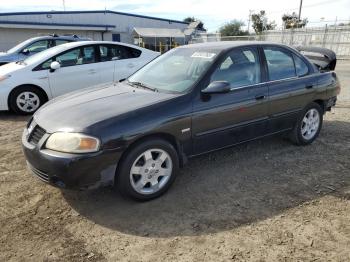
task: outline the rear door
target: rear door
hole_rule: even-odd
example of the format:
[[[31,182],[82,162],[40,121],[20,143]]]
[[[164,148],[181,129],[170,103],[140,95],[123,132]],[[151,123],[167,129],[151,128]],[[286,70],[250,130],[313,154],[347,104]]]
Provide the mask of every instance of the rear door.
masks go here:
[[[115,56],[115,54],[114,45],[108,44],[102,44],[98,45],[99,56],[99,60],[97,68],[100,80],[100,83],[106,83],[115,81],[114,76],[115,78],[115,64],[117,59],[119,58]]]
[[[192,129],[194,148],[194,153],[198,154],[252,139],[266,134],[268,113],[267,106],[267,101],[268,91],[267,84],[262,81],[261,66],[257,48],[253,47],[247,47],[245,48],[236,48],[228,53],[219,63],[217,67],[209,79],[208,84],[215,81],[226,81],[230,83],[231,89],[230,93],[220,94],[215,94],[205,97],[199,94],[194,100],[193,110]]]
[[[48,67],[52,61],[56,61],[60,63],[61,67],[53,72],[49,72],[49,78],[50,86],[53,96],[57,96],[73,91],[89,87],[98,84],[100,80],[97,69],[97,63],[96,49],[94,45],[90,45],[72,49],[64,52],[44,63],[44,65]]]
[[[118,80],[124,79],[128,77],[135,72],[146,63],[141,59],[142,50],[137,49],[121,45],[114,45],[113,49],[114,49],[115,71],[115,78],[114,76],[115,81],[120,81]]]
[[[314,96],[314,91],[317,85],[317,79],[310,73],[311,71],[305,62],[303,57],[283,47],[271,46],[263,46],[263,55],[266,60],[266,65],[268,77],[269,101],[269,132],[277,132],[289,129],[293,127],[296,120],[301,111],[311,101]]]

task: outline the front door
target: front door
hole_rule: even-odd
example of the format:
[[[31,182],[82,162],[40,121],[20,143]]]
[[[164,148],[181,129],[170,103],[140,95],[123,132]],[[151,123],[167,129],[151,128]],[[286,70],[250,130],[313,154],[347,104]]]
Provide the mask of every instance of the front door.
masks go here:
[[[100,83],[100,79],[97,68],[99,66],[96,62],[95,47],[93,46],[83,46],[65,52],[57,56],[49,61],[47,62],[56,61],[60,63],[61,67],[53,72],[49,72],[49,78],[50,86],[52,93],[54,97],[59,96],[66,93],[85,88],[95,85]]]
[[[267,84],[262,83],[261,70],[261,65],[257,49],[253,47],[236,48],[231,51],[219,62],[218,66],[211,76],[208,83],[216,81],[226,81],[230,83],[231,89],[230,93],[218,94],[213,94],[209,96],[205,96],[198,94],[194,101],[193,110],[192,129],[194,154],[198,154],[246,141],[266,134],[267,124],[268,107],[267,103],[268,89]]]

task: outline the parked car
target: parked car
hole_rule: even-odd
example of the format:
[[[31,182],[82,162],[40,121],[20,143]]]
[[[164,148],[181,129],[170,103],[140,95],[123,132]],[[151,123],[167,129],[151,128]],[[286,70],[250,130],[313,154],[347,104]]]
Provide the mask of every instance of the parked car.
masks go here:
[[[304,56],[297,50],[283,45],[261,42],[221,42],[190,45],[177,48],[159,57],[119,84],[97,87],[89,92],[72,94],[50,102],[39,110],[29,122],[21,140],[30,171],[44,181],[62,188],[93,188],[101,185],[114,184],[122,194],[138,200],[149,200],[159,196],[167,190],[175,179],[178,169],[190,158],[204,153],[275,134],[288,134],[293,142],[299,145],[307,145],[312,143],[320,133],[324,113],[333,107],[340,90],[340,85],[335,73],[331,71],[321,72]]]
[[[159,55],[159,53],[132,45],[112,42],[96,41],[79,42],[69,43],[54,47],[28,58],[23,61],[8,64],[0,67],[0,110],[6,110],[10,109],[19,114],[32,114],[43,104],[50,99],[66,93],[99,84],[116,81],[126,78]]]
[[[71,42],[80,41],[87,41],[91,39],[87,38],[81,38],[76,35],[64,35],[60,36],[56,34],[50,35],[31,38],[17,45],[5,52],[0,52],[0,66],[9,63],[23,60],[33,55],[55,46]]]

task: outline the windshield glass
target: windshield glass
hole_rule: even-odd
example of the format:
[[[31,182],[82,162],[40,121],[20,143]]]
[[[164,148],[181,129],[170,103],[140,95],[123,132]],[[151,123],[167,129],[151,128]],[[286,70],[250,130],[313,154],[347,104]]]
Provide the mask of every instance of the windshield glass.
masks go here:
[[[31,56],[23,61],[24,64],[29,65],[42,62],[42,60],[48,59],[60,52],[65,50],[65,47],[61,45],[43,51]]]
[[[21,51],[28,45],[33,42],[33,39],[29,39],[25,41],[20,43],[7,51],[9,53],[13,53]]]
[[[192,86],[202,75],[209,67],[217,55],[218,51],[189,48],[176,48],[166,53],[153,61],[134,74],[128,79],[129,83],[137,83],[147,87],[161,92],[162,91],[174,93],[180,93],[188,91]]]

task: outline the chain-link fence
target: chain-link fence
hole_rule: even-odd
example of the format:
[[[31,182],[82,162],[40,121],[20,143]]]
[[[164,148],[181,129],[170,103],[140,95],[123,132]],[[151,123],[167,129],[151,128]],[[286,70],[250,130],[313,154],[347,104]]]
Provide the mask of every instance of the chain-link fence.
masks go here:
[[[328,48],[336,52],[338,58],[343,59],[350,59],[350,26],[325,26],[323,27],[292,29],[288,29],[267,31],[260,35],[238,36],[222,37],[218,34],[214,35],[201,35],[198,37],[192,39],[191,43],[222,41],[267,41],[287,44],[293,46],[297,46],[301,45],[306,46],[315,46]]]

